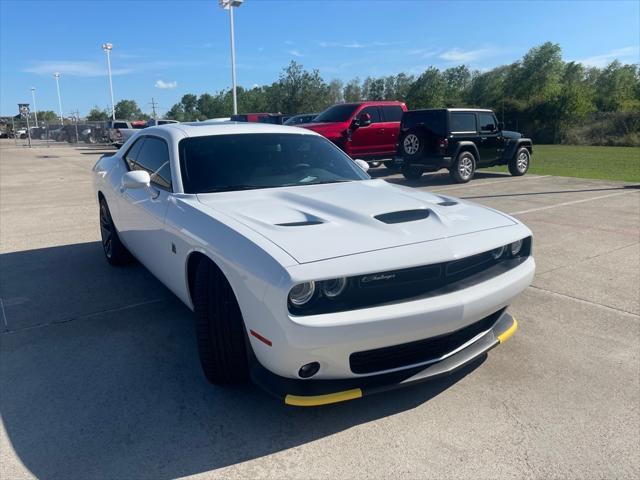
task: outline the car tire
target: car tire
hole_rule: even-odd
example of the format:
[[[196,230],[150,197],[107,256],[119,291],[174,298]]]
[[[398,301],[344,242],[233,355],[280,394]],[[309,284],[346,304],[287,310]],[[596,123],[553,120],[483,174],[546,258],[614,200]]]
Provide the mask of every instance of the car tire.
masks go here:
[[[398,169],[394,160],[387,160],[389,161],[384,161],[383,164],[386,168],[390,170],[395,171]]]
[[[525,174],[528,170],[530,162],[530,153],[528,149],[523,147],[517,151],[515,156],[510,161],[508,165],[508,169],[512,176],[521,176]]]
[[[400,142],[400,148],[402,157],[410,161],[419,158],[422,156],[425,145],[425,139],[423,133],[418,130],[410,130],[407,134],[403,136]]]
[[[109,264],[117,266],[126,264],[132,262],[132,256],[126,248],[120,241],[118,233],[111,216],[106,200],[102,196],[99,201],[99,217],[100,223],[101,241],[106,260]]]
[[[410,166],[403,166],[402,171],[403,176],[407,179],[410,180],[416,180],[420,179],[423,173],[424,173],[422,169],[418,167]]]
[[[245,340],[246,336],[241,311],[231,287],[224,276],[213,263],[207,260],[201,260],[196,268],[194,283],[194,310],[196,321],[196,333],[201,366],[208,381],[213,384],[230,384],[247,382],[249,376],[249,365]]]
[[[476,166],[476,160],[474,155],[469,151],[461,151],[458,155],[453,165],[450,170],[450,177],[457,183],[467,183],[474,177]]]

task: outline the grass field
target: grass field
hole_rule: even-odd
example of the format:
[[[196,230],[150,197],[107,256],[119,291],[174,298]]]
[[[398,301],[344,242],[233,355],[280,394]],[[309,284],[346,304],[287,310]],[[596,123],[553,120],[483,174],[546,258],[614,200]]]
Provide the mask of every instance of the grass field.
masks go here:
[[[557,145],[534,145],[534,152],[529,172],[535,174],[624,181],[633,182],[640,182],[640,147],[612,147]],[[494,167],[486,170],[507,171],[506,167]]]

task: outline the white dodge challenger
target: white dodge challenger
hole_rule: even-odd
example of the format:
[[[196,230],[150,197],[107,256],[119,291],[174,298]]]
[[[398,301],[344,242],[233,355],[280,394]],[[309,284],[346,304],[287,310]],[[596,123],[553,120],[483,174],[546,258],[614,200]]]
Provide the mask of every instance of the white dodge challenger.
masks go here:
[[[331,142],[310,130],[266,124],[226,123],[217,124],[177,124],[147,128],[131,139],[114,155],[102,157],[93,169],[104,253],[109,264],[120,265],[135,257],[194,312],[201,365],[208,380],[219,385],[250,379],[289,405],[308,406],[344,401],[446,374],[478,358],[513,334],[518,324],[505,310],[511,301],[531,283],[535,271],[530,230],[517,220],[498,211],[461,200],[428,193],[370,178],[363,161],[353,161]]]

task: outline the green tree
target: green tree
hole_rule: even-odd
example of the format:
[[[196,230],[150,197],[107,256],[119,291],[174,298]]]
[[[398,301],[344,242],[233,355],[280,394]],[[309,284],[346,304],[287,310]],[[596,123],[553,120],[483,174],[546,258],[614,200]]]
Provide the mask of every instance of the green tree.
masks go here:
[[[327,101],[331,104],[342,103],[344,100],[343,94],[344,86],[342,80],[334,79],[329,83],[328,88],[328,97]]]
[[[94,106],[90,111],[87,117],[88,122],[89,121],[106,121],[110,119],[110,117],[109,113],[105,110],[100,109],[98,106]]]
[[[461,66],[449,68],[443,71],[442,74],[444,85],[444,97],[446,106],[451,107],[457,107],[464,106],[465,102],[464,101],[467,90],[470,86],[471,82],[471,73],[467,66],[461,65]]]
[[[52,122],[59,121],[59,119],[58,114],[50,110],[45,110],[41,111],[37,112],[38,121],[41,122]]]
[[[596,101],[600,110],[605,111],[626,111],[631,112],[640,110],[640,71],[638,65],[623,65],[617,60],[609,64],[605,69],[601,71],[596,82]]]
[[[343,95],[345,102],[357,102],[361,101],[362,97],[362,89],[359,78],[355,78],[346,84],[344,88]]]
[[[117,119],[134,121],[132,120],[139,120],[143,119],[148,116],[143,114],[137,104],[134,100],[121,100],[116,104],[115,109],[115,115]]]
[[[407,102],[412,109],[423,108],[433,108],[442,107],[446,104],[444,98],[445,92],[445,84],[441,73],[436,67],[431,67],[421,74],[411,86],[407,95]]]

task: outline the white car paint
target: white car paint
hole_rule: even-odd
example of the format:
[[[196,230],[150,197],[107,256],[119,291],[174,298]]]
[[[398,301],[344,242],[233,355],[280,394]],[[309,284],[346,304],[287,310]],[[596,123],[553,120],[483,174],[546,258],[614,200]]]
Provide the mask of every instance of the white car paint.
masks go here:
[[[180,174],[178,142],[186,137],[251,133],[271,133],[320,136],[308,129],[257,123],[231,123],[178,124],[147,128],[139,134],[160,137],[169,144],[173,191],[122,188],[127,169],[123,157],[135,139],[129,140],[115,155],[103,158],[95,165],[95,189],[107,199],[118,234],[131,253],[188,306],[193,308],[186,276],[188,256],[197,251],[212,259],[226,276],[238,300],[247,332],[252,329],[272,341],[271,347],[249,335],[249,340],[258,361],[274,374],[296,379],[301,365],[317,360],[322,367],[314,379],[339,379],[363,376],[352,373],[348,362],[350,353],[431,337],[459,329],[505,307],[532,282],[535,269],[533,256],[507,272],[462,290],[429,298],[334,313],[294,317],[287,308],[288,291],[299,282],[382,272],[464,258],[532,235],[528,228],[511,216],[461,199],[453,206],[438,205],[449,198],[375,180],[202,194],[185,194]],[[388,225],[372,218],[379,213],[428,207],[433,214],[423,221]],[[292,229],[276,225],[311,217],[321,219],[324,224]]]

